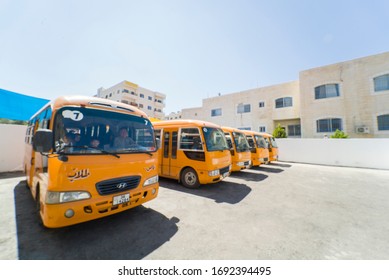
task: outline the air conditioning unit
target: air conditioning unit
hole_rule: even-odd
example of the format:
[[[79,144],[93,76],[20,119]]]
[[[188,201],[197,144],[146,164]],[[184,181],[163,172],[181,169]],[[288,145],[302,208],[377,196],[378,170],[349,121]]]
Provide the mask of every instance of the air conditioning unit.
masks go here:
[[[356,133],[370,133],[369,130],[369,128],[365,126],[357,126],[356,129]]]

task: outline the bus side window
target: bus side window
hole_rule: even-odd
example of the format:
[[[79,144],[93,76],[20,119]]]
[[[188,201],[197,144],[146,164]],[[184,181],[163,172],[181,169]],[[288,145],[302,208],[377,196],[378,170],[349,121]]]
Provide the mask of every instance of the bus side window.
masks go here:
[[[203,150],[203,148],[200,135],[198,128],[184,128],[181,130],[180,145],[180,149],[187,150]]]
[[[156,143],[157,149],[160,149],[161,147],[161,130],[155,130],[154,133],[154,135]]]
[[[167,158],[169,157],[169,139],[170,134],[169,132],[165,132],[164,135],[164,157]]]
[[[172,158],[177,158],[177,147],[178,137],[178,133],[179,132],[176,131],[172,132]]]

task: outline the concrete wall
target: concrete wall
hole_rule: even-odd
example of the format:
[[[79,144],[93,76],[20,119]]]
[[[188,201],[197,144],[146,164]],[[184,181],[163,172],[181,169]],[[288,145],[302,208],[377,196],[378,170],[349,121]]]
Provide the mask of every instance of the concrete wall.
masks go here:
[[[389,138],[382,139],[300,139],[286,138],[288,139],[276,139],[280,149],[280,153],[279,157],[280,161],[318,164],[339,166],[362,167],[366,168],[389,169]],[[0,160],[0,172],[10,172],[23,170],[24,141],[26,126],[18,125],[10,125],[0,124]]]
[[[288,138],[284,139],[276,139],[279,147],[279,161],[307,163],[328,165],[339,166],[358,167],[366,168],[389,169],[389,138],[383,139],[378,138],[374,139],[291,139]]]
[[[0,172],[8,172],[19,171],[23,170],[23,166],[24,148],[25,150],[24,142],[26,130],[27,126],[21,125],[0,124]]]

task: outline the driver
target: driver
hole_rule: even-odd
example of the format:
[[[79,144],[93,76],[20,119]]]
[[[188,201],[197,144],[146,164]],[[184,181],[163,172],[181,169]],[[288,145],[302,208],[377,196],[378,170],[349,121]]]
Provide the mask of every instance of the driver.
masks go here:
[[[121,149],[129,147],[130,145],[134,145],[135,144],[134,140],[130,137],[128,136],[128,132],[126,128],[124,127],[119,130],[119,136],[117,136],[114,140],[114,147],[117,148]]]

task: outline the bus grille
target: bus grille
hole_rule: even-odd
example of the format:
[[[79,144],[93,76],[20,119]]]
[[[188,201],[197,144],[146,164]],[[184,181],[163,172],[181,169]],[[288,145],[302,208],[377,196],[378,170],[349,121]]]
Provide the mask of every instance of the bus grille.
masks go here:
[[[99,194],[102,195],[107,195],[121,192],[137,188],[139,184],[141,177],[139,176],[132,176],[128,177],[125,177],[112,179],[103,181],[96,183],[96,188]]]
[[[224,168],[221,168],[220,171],[221,176],[222,175],[228,172],[229,172],[229,166],[228,166]]]

